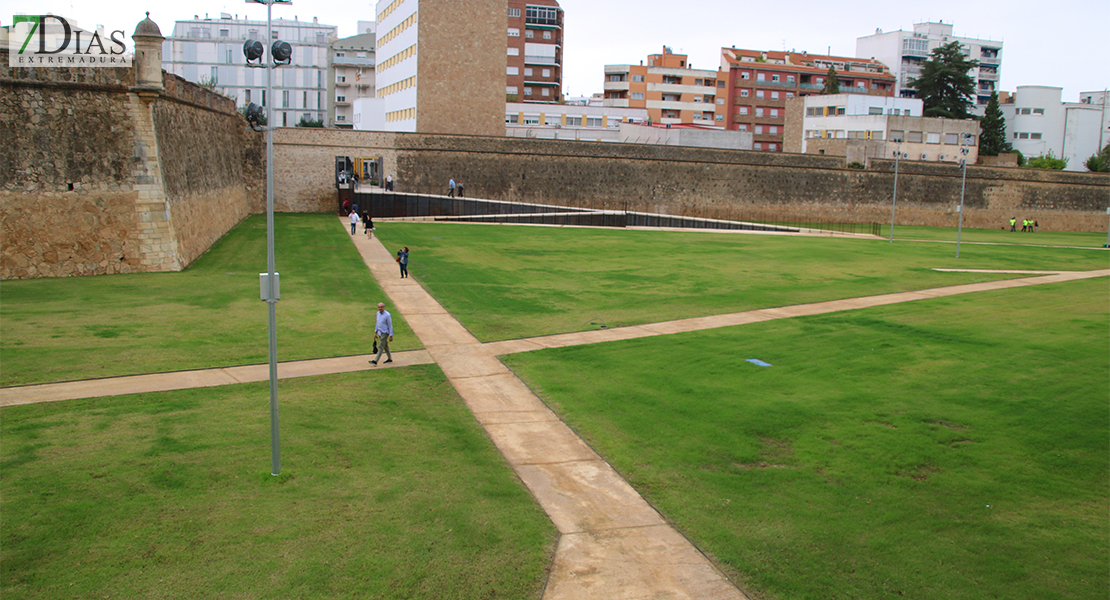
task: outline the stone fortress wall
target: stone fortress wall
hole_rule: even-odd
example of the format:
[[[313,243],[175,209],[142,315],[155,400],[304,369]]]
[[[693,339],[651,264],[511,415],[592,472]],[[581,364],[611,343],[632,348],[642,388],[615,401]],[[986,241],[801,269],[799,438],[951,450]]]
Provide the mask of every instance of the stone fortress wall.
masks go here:
[[[874,160],[867,170],[848,169],[841,157],[588,142],[331,130],[283,129],[275,134],[275,159],[280,183],[275,186],[275,205],[280,211],[333,211],[336,197],[332,168],[335,156],[383,156],[385,173],[394,175],[396,191],[445,195],[448,178],[464,180],[468,197],[662,213],[712,218],[771,215],[785,219],[889,223],[894,179],[894,161]],[[1103,231],[1107,225],[1106,209],[1110,204],[1110,175],[974,166],[967,168],[964,226],[978,228],[1007,227],[1010,217],[1036,219],[1044,229],[1073,231]],[[903,161],[899,165],[896,222],[903,225],[955,226],[963,174],[957,166]]]
[[[172,75],[157,70],[163,77],[156,87],[138,79],[139,57],[132,68],[10,68],[6,49],[0,50],[0,145],[5,151],[0,154],[0,279],[6,279],[181,270],[193,262],[230,229],[259,207],[265,192],[262,134],[249,132],[231,100]]]

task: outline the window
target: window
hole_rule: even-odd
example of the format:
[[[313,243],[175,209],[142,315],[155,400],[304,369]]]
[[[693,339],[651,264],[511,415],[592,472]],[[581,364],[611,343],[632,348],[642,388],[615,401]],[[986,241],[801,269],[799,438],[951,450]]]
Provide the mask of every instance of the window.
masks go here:
[[[725,81],[721,80],[720,79],[717,83],[717,87],[720,88],[724,88],[725,86]]]
[[[278,38],[278,31],[274,28],[271,33],[271,35],[272,39],[277,40]],[[283,114],[283,118],[285,116],[284,112]]]
[[[946,133],[945,136],[944,143],[948,145],[959,145],[959,135],[954,133]]]
[[[741,107],[737,107],[737,110],[738,114],[743,115],[748,115],[749,113],[749,107],[745,106],[739,106]]]
[[[246,103],[250,103],[251,101],[251,90],[249,89],[245,89],[244,92],[244,102]]]
[[[524,95],[527,96],[532,96],[532,87],[528,86],[527,85],[524,89]]]
[[[1031,133],[1030,135],[1030,139],[1038,140],[1043,138],[1041,133]]]
[[[762,143],[760,142],[755,142],[753,145],[753,149],[756,150],[762,150]]]
[[[551,40],[552,36],[550,31],[544,31],[543,34],[543,39],[547,40]]]
[[[508,47],[507,50],[507,55],[510,56],[519,56],[520,52],[519,48],[512,47]]]
[[[231,64],[233,59],[233,52],[230,48],[226,50],[225,57],[225,63],[227,64]]]
[[[923,140],[923,133],[919,131],[909,131],[905,140],[909,143],[921,143]]]
[[[869,115],[882,115],[883,111],[882,107],[869,107],[868,112]]]
[[[779,117],[779,112],[777,108],[773,108],[771,109],[770,110],[770,117],[775,118]]]
[[[544,97],[548,97],[550,94],[550,89],[547,87],[543,87],[541,90],[541,95]]]
[[[520,33],[519,28],[509,28],[508,31],[508,37],[519,37]]]
[[[249,29],[248,32],[248,39],[255,40],[259,39],[259,30],[257,29]]]
[[[317,32],[319,33],[316,33],[316,43],[319,44],[324,44],[326,41],[325,34],[321,32]]]
[[[773,74],[772,77],[772,81],[777,82],[781,81],[780,80],[780,75],[776,74]]]
[[[518,94],[518,90],[517,86],[507,86],[506,89],[506,93],[509,95],[514,95]]]
[[[761,125],[755,125],[754,128],[754,133],[758,135],[764,134],[763,133],[763,126]]]
[[[762,90],[757,90],[756,93],[756,98],[759,99],[764,99],[764,91]]]
[[[787,82],[790,83],[794,83],[795,81],[795,76],[793,75],[788,75],[787,78]]]
[[[724,119],[724,115],[722,114],[717,114],[715,118],[718,121],[723,121]]]
[[[266,105],[266,92],[265,90],[261,90],[261,104],[264,108]]]
[[[749,90],[745,89],[742,89],[740,94],[742,98],[743,97],[748,97],[749,95]]]
[[[644,98],[644,93],[642,92],[632,92],[631,95],[631,99],[639,100],[643,100]]]
[[[345,121],[345,116],[343,115],[336,115],[336,120],[339,121]],[[302,119],[306,121],[311,120],[309,115],[306,114]]]
[[[771,99],[776,100],[780,99],[779,98],[779,92],[777,91],[772,91],[771,94]]]
[[[771,134],[777,134],[778,132],[777,126],[769,126],[768,129],[768,133]]]
[[[534,39],[534,31],[532,30],[526,30],[525,35],[526,39]]]
[[[543,25],[558,25],[558,9],[545,7],[533,6],[526,6],[525,13],[527,23],[531,23]]]
[[[1041,108],[1034,108],[1031,112],[1035,115],[1042,115],[1043,117],[1045,109]]]
[[[575,126],[579,127],[582,126],[582,117],[578,116],[569,116],[569,114],[566,118],[566,126]]]
[[[794,93],[790,92],[786,92],[786,98],[792,98],[794,97]]]
[[[806,110],[806,116],[822,116],[821,107],[807,107]]]
[[[546,78],[550,78],[551,76],[551,70],[545,67],[542,71],[542,77]]]
[[[525,67],[524,72],[525,77],[532,77],[533,75],[533,69],[530,67]]]
[[[522,15],[519,8],[508,8],[508,17],[513,18],[518,18]]]
[[[747,80],[750,79],[750,73],[748,72],[741,72],[741,77],[743,80]]]
[[[763,73],[757,73],[757,81],[765,81],[765,74]]]
[[[515,124],[519,123],[519,115],[515,113],[511,114],[506,114],[505,123]]]
[[[773,143],[769,144],[769,151],[777,151],[777,145],[778,144]]]
[[[289,94],[288,90],[284,90],[282,94],[282,108],[287,108],[289,105]]]
[[[339,102],[344,102],[346,101],[345,96],[339,95],[336,97],[336,101]],[[284,92],[282,93],[286,93],[288,92]]]
[[[1027,133],[1022,133],[1018,134],[1015,135],[1018,135],[1019,139],[1029,139],[1029,134]]]
[[[931,144],[939,144],[941,140],[941,133],[934,133],[930,132],[926,134],[926,143]]]
[[[755,116],[758,117],[763,117],[764,115],[764,109],[758,106],[755,110]]]
[[[562,125],[562,119],[561,115],[557,114],[546,114],[545,117],[545,125]]]
[[[586,116],[586,127],[602,127],[602,117],[594,117]]]
[[[229,37],[229,29],[226,29],[223,28],[219,29],[219,37],[223,37],[224,38]]]
[[[716,98],[716,104],[719,105],[723,105],[725,104],[725,100],[723,97],[720,97]]]
[[[338,76],[337,75],[336,80],[338,83],[342,83],[345,82],[345,76]]]
[[[519,74],[519,68],[515,66],[511,66],[507,67],[507,75],[512,76],[520,75]]]

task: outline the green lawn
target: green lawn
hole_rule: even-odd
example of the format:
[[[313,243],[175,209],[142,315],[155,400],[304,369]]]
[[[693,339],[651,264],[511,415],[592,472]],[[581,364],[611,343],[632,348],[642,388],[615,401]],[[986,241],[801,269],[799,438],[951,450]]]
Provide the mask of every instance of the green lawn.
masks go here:
[[[388,248],[410,246],[410,272],[483,342],[619,326],[962,284],[1017,276],[936,272],[933,268],[1090,270],[1110,267],[1110,254],[1102,250],[982,245],[965,245],[956,260],[955,245],[814,237],[791,237],[711,232],[669,232],[421,223],[383,223],[377,232]]]
[[[687,334],[509,355],[503,360],[643,494],[754,597],[783,600],[813,598],[1075,599],[1105,597],[1110,576],[1110,464],[1110,362],[1110,299],[1105,278],[948,298]],[[755,357],[774,365],[762,368],[745,361]]]
[[[187,270],[177,273],[138,274],[0,282],[0,386],[260,363],[267,362],[267,308],[259,298],[259,272],[266,270],[265,217],[255,215],[234,229]],[[281,276],[281,300],[276,306],[279,361],[370,353],[377,301],[386,299],[337,219],[330,215],[280,215],[275,215],[276,267]],[[422,347],[401,316],[394,309],[395,341],[392,350],[408,350]]]
[[[74,598],[398,599],[539,599],[553,552],[557,533],[436,366],[421,366],[281,382],[282,475],[271,477],[268,396],[266,383],[3,408],[0,424],[0,467],[3,489],[0,504],[0,593],[7,600]]]
[[[965,227],[959,234],[956,227],[944,228],[895,225],[895,240],[922,240],[955,242],[958,236],[962,242],[1036,246],[1055,246],[1101,248],[1107,243],[1107,232],[1069,232],[1053,231],[1046,222],[1041,222],[1041,228],[1034,233],[1021,233],[1021,220],[1019,216],[1016,232],[1011,233],[1007,222],[1004,228],[986,229],[976,229]],[[889,237],[890,230],[888,222],[882,229],[884,236]]]

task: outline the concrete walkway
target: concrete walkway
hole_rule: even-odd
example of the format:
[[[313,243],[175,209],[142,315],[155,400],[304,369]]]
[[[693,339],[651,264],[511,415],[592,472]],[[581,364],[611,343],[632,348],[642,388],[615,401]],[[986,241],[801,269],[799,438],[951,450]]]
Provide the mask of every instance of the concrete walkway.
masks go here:
[[[968,293],[1110,276],[1110,270],[1050,273],[1024,278],[695,318],[659,323],[488,343],[479,342],[413,279],[401,279],[393,255],[375,240],[359,234],[351,237],[362,257],[389,298],[390,310],[402,314],[426,350],[395,353],[392,365],[375,367],[368,364],[369,355],[283,363],[279,367],[280,378],[437,363],[562,535],[543,600],[598,599],[610,600],[673,599],[747,599],[746,595],[658,513],[616,471],[574,433],[496,357],[510,353],[676,333],[891,304]],[[267,365],[247,366],[0,389],[0,406],[57,400],[224,385],[269,379]]]

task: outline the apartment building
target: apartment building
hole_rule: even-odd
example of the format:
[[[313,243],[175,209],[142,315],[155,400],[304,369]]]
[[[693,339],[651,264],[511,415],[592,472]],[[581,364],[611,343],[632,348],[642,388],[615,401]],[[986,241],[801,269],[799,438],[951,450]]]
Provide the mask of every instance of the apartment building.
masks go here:
[[[734,48],[722,48],[721,73],[717,82],[722,85],[717,99],[724,101],[725,124],[728,130],[746,131],[753,133],[753,150],[776,152],[784,151],[784,129],[786,114],[786,103],[789,99],[819,94],[823,91],[830,67],[836,74],[840,91],[853,94],[876,96],[893,96],[895,79],[883,63],[875,60],[791,52],[765,51],[738,49]]]
[[[692,124],[725,128],[725,85],[717,70],[694,70],[689,64],[687,55],[673,53],[669,47],[663,46],[662,53],[647,56],[647,65],[608,65],[604,66],[604,106],[627,108],[646,108],[651,122],[666,124]]]
[[[648,117],[646,109],[606,107],[598,105],[580,104],[550,104],[517,102],[519,103],[506,103],[505,128],[507,137],[584,141],[613,142],[620,141],[620,130],[623,123],[645,123]]]
[[[505,33],[506,0],[470,0],[463,2],[448,0],[381,0],[376,4],[377,36],[376,84],[378,96],[383,100],[386,131],[504,136],[506,57]]]
[[[978,158],[979,123],[975,120],[960,120],[923,117],[923,103],[922,99],[854,94],[832,94],[792,98],[786,104],[786,130],[784,142],[788,152],[844,156],[847,162],[857,161],[866,164],[871,158],[892,158],[896,151],[905,153],[905,160],[958,163],[964,155],[960,150],[966,146],[968,164],[975,164]]]
[[[375,49],[376,39],[374,22],[358,21],[358,35],[336,40],[329,45],[328,60],[328,102],[327,126],[339,128],[355,128],[355,102],[365,98],[375,98]]]
[[[273,101],[274,126],[294,126],[301,121],[325,121],[328,110],[328,44],[337,37],[337,26],[321,24],[314,18],[312,23],[278,18],[272,21],[272,39],[287,41],[293,48],[292,64],[274,70],[274,99],[265,98],[267,70],[247,67],[242,51],[244,41],[251,39],[265,42],[267,22],[242,19],[227,13],[221,13],[218,19],[195,16],[193,20],[176,22],[172,34],[163,41],[162,68],[197,84],[214,84],[214,89],[235,99],[238,106],[242,107],[251,102],[264,106]]]
[[[506,95],[509,102],[542,103],[559,103],[562,99],[563,11],[555,0],[508,0],[508,11],[506,85]]]
[[[1020,86],[1000,105],[1006,124],[1008,141],[1027,158],[1046,155],[1051,152],[1055,157],[1067,159],[1067,171],[1086,171],[1085,161],[1110,142],[1110,111],[1106,105],[1107,91],[1081,92],[1079,102],[1062,102],[1062,88],[1049,86]]]
[[[888,32],[877,29],[875,34],[857,38],[856,56],[862,58],[872,58],[885,63],[896,77],[895,94],[904,97],[916,97],[916,90],[908,87],[909,82],[920,77],[924,64],[930,57],[933,49],[958,40],[969,59],[978,60],[980,65],[969,72],[976,82],[975,113],[981,116],[991,95],[997,88],[1000,76],[1003,47],[1003,41],[953,36],[954,25],[941,22],[916,23],[912,32],[900,30]]]

